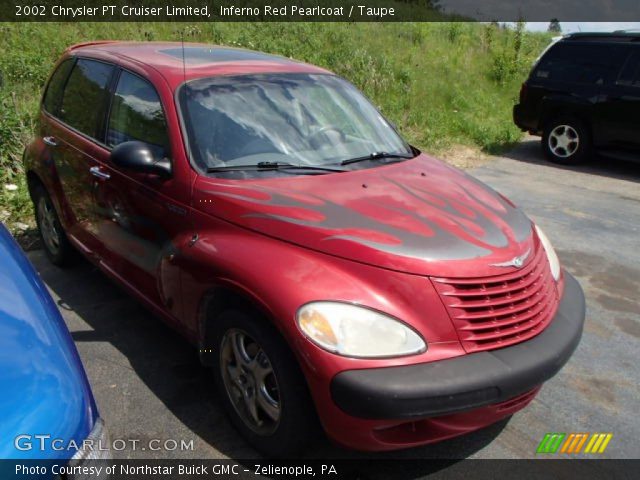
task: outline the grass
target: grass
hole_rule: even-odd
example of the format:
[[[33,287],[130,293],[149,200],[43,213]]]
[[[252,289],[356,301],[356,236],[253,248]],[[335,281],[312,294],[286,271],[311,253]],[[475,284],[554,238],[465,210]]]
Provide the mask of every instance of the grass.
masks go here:
[[[36,122],[40,93],[53,64],[68,45],[84,41],[100,39],[136,40],[179,40],[182,33],[186,40],[242,47],[288,56],[325,67],[345,77],[361,88],[413,144],[429,152],[438,154],[455,145],[471,146],[488,153],[498,153],[520,139],[520,132],[511,122],[511,109],[517,98],[519,87],[532,62],[549,41],[549,35],[524,32],[523,25],[507,31],[494,24],[462,23],[121,23],[98,23],[0,23],[0,76],[0,219],[14,231],[30,219],[30,207],[21,168],[22,150],[33,134]],[[17,185],[17,190],[7,190],[6,184]]]

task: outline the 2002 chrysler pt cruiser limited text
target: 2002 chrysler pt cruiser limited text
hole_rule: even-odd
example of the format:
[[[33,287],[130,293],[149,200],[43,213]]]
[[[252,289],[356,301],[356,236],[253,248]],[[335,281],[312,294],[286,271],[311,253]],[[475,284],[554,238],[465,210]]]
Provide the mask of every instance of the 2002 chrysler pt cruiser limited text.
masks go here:
[[[411,147],[353,85],[321,68],[251,51],[194,44],[95,42],[69,47],[53,70],[43,97],[38,135],[25,150],[26,173],[46,254],[61,266],[79,251],[197,346],[203,363],[211,366],[220,396],[235,426],[252,445],[270,455],[293,454],[304,446],[318,422],[334,441],[360,450],[390,450],[438,441],[487,426],[522,409],[567,361],[580,340],[585,314],[584,296],[578,282],[562,268],[546,235],[508,200],[479,181]]]

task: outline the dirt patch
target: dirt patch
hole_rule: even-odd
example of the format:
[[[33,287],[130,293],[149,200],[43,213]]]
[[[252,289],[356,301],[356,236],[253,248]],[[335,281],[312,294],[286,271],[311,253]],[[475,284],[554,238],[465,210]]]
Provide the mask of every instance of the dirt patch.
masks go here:
[[[581,276],[589,276],[594,272],[600,272],[606,267],[607,261],[604,257],[575,250],[567,250],[557,249],[558,255],[562,264],[566,266],[574,275]]]
[[[637,338],[640,338],[640,322],[636,321],[632,319],[621,317],[623,318],[618,318],[614,321],[616,326],[622,331],[627,334],[631,335]]]
[[[608,261],[604,257],[577,251],[558,251],[562,263],[566,265],[571,272],[580,277],[587,280],[589,285],[584,288],[594,289],[597,294],[591,297],[596,299],[605,309],[625,313],[640,314],[640,305],[637,300],[637,294],[640,290],[640,269],[626,265]]]
[[[606,267],[600,275],[593,275],[591,281],[594,286],[604,291],[608,290],[615,293],[616,296],[628,299],[637,299],[637,295],[640,290],[640,270],[635,268],[619,264]],[[635,312],[640,314],[640,309],[636,308]]]
[[[574,390],[583,394],[587,398],[592,399],[593,403],[597,403],[606,408],[612,410],[616,410],[616,398],[614,393],[616,388],[616,382],[605,378],[589,377],[573,377],[570,381]]]
[[[640,306],[636,303],[632,301],[619,297],[602,294],[597,297],[598,302],[604,307],[609,310],[617,311],[618,312],[636,314],[640,315]]]
[[[471,147],[463,145],[455,145],[450,147],[446,150],[435,155],[437,157],[458,168],[465,169],[471,169],[485,164],[489,162],[491,157],[484,153],[476,147]]]
[[[30,229],[14,231],[13,230],[12,234],[22,249],[26,252],[42,248],[39,236],[38,230],[35,228],[28,228]]]
[[[612,335],[612,331],[605,324],[601,323],[594,319],[587,317],[585,322],[584,331],[597,336],[601,338],[606,340],[610,339]]]

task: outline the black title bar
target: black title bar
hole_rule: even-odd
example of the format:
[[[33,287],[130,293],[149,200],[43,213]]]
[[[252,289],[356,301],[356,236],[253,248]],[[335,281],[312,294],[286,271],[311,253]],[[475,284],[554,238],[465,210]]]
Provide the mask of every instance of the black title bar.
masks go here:
[[[567,480],[602,480],[636,478],[640,460],[594,460],[584,459],[562,460],[450,460],[391,458],[380,459],[381,455],[355,455],[354,459],[322,459],[272,460],[267,459],[203,460],[199,459],[167,460],[122,460],[106,461],[88,460],[81,463],[50,460],[0,460],[0,479],[5,480],[49,480],[59,474],[64,478],[73,474],[87,480],[160,480],[201,480],[214,478],[221,479],[251,480],[264,478],[288,480],[344,480],[349,479],[372,480],[409,480],[427,477],[431,480],[493,480],[497,478],[531,480],[544,480],[560,478]]]
[[[10,0],[0,5],[0,21],[31,22],[63,21],[82,22],[125,21],[134,22],[167,21],[197,22],[202,21],[307,21],[342,22],[453,21],[548,22],[552,20],[578,22],[621,22],[640,21],[640,6],[637,0],[560,0],[553,2],[546,0],[332,0],[200,0],[132,0]]]

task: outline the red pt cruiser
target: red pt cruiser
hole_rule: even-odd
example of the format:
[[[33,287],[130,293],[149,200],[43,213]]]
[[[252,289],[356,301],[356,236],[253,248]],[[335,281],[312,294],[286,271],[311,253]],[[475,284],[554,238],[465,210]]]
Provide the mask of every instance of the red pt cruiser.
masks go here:
[[[304,447],[319,419],[328,436],[342,445],[363,450],[392,450],[438,441],[487,426],[523,408],[570,357],[581,337],[585,312],[584,294],[574,278],[562,270],[548,238],[511,202],[482,183],[410,146],[353,85],[321,68],[257,52],[195,44],[95,42],[70,47],[57,64],[43,96],[38,135],[25,151],[25,169],[46,254],[60,266],[77,250],[195,344],[204,363],[212,367],[221,398],[235,426],[258,449],[272,455],[292,454]]]

